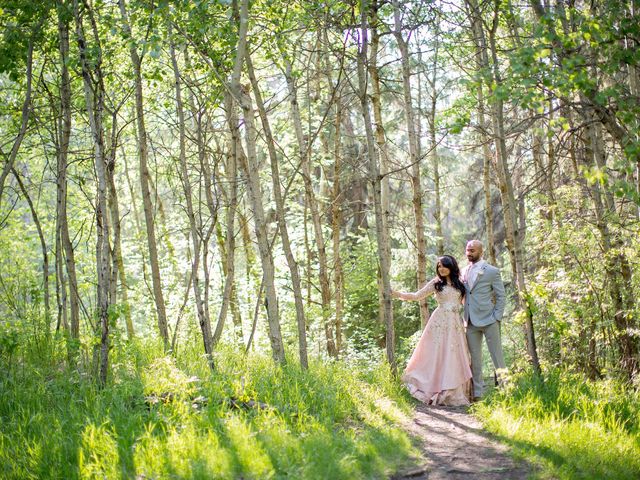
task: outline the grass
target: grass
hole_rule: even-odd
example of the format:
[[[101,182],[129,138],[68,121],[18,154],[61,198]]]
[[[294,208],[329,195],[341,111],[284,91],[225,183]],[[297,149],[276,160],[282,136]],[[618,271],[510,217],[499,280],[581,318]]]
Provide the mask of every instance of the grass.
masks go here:
[[[150,342],[116,345],[112,351],[110,379],[106,388],[99,389],[85,371],[65,368],[65,349],[59,344],[42,342],[11,349],[11,355],[0,353],[0,478],[5,479],[152,479],[282,479],[382,479],[412,463],[418,452],[399,425],[411,412],[412,402],[384,365],[360,366],[347,362],[314,361],[306,372],[293,362],[277,368],[268,356],[254,354],[248,357],[226,350],[216,355],[216,372],[211,374],[197,344],[183,346],[177,358],[162,355],[159,347]],[[579,376],[557,370],[545,373],[544,381],[523,373],[473,408],[488,430],[513,448],[514,455],[535,465],[535,479],[640,479],[640,393],[613,381],[590,382]]]
[[[475,406],[475,412],[483,421],[486,428],[512,447],[515,456],[536,466],[535,479],[625,479],[640,478],[640,393],[611,380],[591,382],[581,376],[557,370],[545,375],[544,382],[527,373],[515,378],[509,387],[502,391],[497,391],[484,402]]]
[[[411,409],[406,397],[383,365],[372,369],[353,368],[343,363],[313,362],[308,372],[293,364],[277,367],[265,356],[246,357],[227,351],[217,356],[217,372],[211,375],[196,346],[185,349],[178,359],[161,355],[150,345],[138,344],[113,351],[111,377],[107,387],[99,390],[87,375],[64,368],[62,362],[44,358],[41,362],[15,357],[10,365],[3,364],[0,379],[0,479],[92,478],[111,479],[129,478],[182,479],[240,478],[353,479],[385,478],[416,453],[406,433],[397,424]]]

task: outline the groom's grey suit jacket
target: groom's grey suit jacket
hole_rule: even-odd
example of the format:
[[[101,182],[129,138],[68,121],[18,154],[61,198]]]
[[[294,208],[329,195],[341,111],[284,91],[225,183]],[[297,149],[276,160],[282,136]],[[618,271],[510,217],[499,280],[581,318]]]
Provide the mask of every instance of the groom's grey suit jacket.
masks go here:
[[[501,321],[503,316],[505,304],[505,292],[499,269],[485,262],[477,273],[475,282],[470,288],[467,279],[468,266],[463,270],[463,279],[467,292],[465,296],[464,313],[464,318],[468,323],[471,318],[471,323],[475,326],[482,327],[487,326],[497,321]]]

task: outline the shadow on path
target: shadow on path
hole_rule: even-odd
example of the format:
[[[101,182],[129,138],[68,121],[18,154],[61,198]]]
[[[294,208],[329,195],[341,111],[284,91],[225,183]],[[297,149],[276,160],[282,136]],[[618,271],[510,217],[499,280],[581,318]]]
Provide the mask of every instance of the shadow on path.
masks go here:
[[[508,453],[509,448],[483,429],[479,421],[467,412],[467,407],[433,407],[418,403],[412,421],[405,425],[410,434],[416,439],[420,446],[424,460],[423,465],[398,473],[391,477],[394,480],[423,479],[436,480],[445,479],[450,480],[465,479],[482,480],[527,479],[533,470],[531,466],[522,462],[517,463]]]

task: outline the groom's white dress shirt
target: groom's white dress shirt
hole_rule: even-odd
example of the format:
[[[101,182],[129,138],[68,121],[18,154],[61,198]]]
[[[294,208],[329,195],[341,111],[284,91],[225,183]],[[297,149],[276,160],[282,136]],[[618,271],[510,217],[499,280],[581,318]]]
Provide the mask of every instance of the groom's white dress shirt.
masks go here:
[[[476,281],[478,274],[482,267],[486,262],[483,258],[477,262],[470,264],[467,269],[466,275],[465,275],[467,283],[470,289],[472,288]]]

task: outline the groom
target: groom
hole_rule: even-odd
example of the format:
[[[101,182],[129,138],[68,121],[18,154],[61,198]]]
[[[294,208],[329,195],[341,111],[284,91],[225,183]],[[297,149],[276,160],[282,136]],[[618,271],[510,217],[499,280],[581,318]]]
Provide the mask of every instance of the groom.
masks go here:
[[[506,368],[502,350],[500,330],[500,322],[504,313],[505,299],[504,286],[502,282],[499,269],[490,265],[482,259],[483,245],[479,240],[470,240],[466,246],[466,254],[469,264],[461,272],[462,279],[467,290],[464,308],[464,317],[467,323],[467,329],[466,333],[471,360],[471,365],[473,380],[473,402],[481,399],[483,391],[482,358],[482,337],[484,337],[499,379]]]

